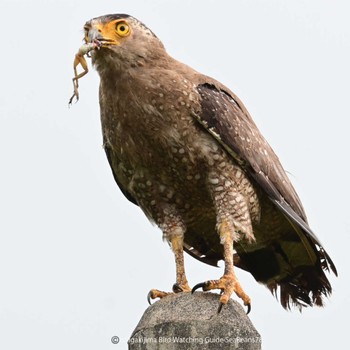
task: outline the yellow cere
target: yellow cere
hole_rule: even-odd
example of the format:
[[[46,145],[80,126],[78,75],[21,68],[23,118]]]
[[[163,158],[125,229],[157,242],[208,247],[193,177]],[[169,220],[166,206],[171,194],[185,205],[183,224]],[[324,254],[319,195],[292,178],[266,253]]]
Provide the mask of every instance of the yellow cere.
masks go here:
[[[69,101],[69,105],[71,105],[74,99],[79,100],[79,90],[78,92],[79,85],[78,80],[88,73],[88,66],[86,61],[84,57],[87,54],[89,58],[89,52],[102,47],[107,47],[110,45],[120,45],[120,40],[130,35],[131,33],[131,29],[127,22],[122,19],[117,20],[106,23],[93,23],[93,28],[99,32],[101,39],[99,44],[95,42],[89,42],[88,34],[89,26],[84,26],[85,34],[84,38],[85,42],[79,49],[75,56],[73,66],[74,70],[74,74],[73,81],[74,91],[72,96]],[[77,68],[80,64],[84,71],[78,74]]]
[[[120,45],[120,41],[119,39],[129,36],[131,34],[131,30],[129,25],[128,24],[125,20],[115,20],[117,21],[113,21],[106,23],[98,23],[94,24],[94,26],[99,32],[105,41],[106,42],[102,42],[102,47],[104,46],[115,45]]]

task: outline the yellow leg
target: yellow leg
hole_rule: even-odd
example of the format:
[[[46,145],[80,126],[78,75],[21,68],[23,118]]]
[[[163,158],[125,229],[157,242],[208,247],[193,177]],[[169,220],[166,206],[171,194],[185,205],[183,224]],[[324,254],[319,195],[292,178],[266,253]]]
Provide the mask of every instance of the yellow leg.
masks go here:
[[[249,296],[245,293],[240,284],[234,272],[233,255],[234,255],[233,246],[233,237],[232,226],[228,222],[224,222],[217,227],[219,232],[221,243],[223,244],[224,254],[225,267],[224,274],[219,280],[212,280],[202,283],[197,284],[192,290],[193,293],[197,288],[201,288],[205,291],[215,289],[219,289],[223,292],[220,298],[220,305],[218,311],[219,313],[222,307],[222,306],[226,304],[234,291],[238,297],[242,299],[244,303],[248,308],[247,314],[249,313],[251,306],[251,301]]]
[[[173,291],[175,292],[186,291],[186,292],[191,291],[191,288],[189,287],[187,279],[185,273],[184,261],[183,242],[183,236],[177,235],[175,235],[175,236],[171,238],[171,245],[175,256],[176,270],[176,283],[173,287]]]
[[[183,242],[183,235],[175,235],[170,238],[171,247],[174,253],[176,266],[176,282],[173,286],[173,293],[186,292],[190,292],[191,288],[189,287],[187,279],[185,273],[184,263]],[[156,290],[158,289],[152,289],[148,294],[148,300],[150,304],[150,299],[162,298],[172,293]]]

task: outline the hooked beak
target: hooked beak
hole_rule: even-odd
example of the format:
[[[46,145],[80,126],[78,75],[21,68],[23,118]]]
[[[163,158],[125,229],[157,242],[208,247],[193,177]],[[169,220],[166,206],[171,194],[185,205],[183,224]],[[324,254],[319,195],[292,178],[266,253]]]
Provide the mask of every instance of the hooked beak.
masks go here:
[[[103,37],[100,32],[98,28],[92,27],[85,27],[85,39],[86,43],[92,43],[96,44],[98,48],[100,48],[104,47],[105,48],[110,46],[111,45],[118,45],[119,43],[114,40],[107,38]]]

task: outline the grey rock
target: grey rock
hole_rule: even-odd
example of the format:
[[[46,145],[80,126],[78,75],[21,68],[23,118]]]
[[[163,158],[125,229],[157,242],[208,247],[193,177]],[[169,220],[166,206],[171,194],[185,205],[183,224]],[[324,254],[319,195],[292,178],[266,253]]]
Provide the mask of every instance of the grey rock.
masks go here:
[[[197,349],[224,349],[261,350],[261,337],[239,303],[231,299],[218,315],[219,298],[217,294],[197,292],[193,294],[187,293],[172,294],[156,302],[147,308],[129,340],[129,350],[154,350],[158,349],[167,350],[184,349],[188,350]]]

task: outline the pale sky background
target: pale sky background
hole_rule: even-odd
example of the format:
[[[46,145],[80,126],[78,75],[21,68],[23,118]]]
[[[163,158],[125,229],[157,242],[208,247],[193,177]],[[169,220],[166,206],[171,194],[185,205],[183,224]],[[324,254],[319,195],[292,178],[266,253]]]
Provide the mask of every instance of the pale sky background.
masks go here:
[[[250,318],[262,336],[264,349],[275,350],[343,348],[348,341],[348,324],[350,307],[349,268],[350,224],[349,199],[350,35],[350,3],[346,0],[211,0],[89,1],[67,0],[1,0],[0,111],[0,214],[0,349],[61,349],[127,349],[126,342],[147,306],[146,296],[151,287],[169,291],[175,280],[174,258],[159,230],[150,224],[139,209],[124,198],[115,184],[102,147],[98,100],[98,75],[93,69],[80,81],[80,101],[69,109],[67,102],[72,93],[73,57],[82,43],[83,24],[92,17],[112,13],[128,13],[140,19],[156,33],[173,56],[200,71],[216,78],[235,91],[245,104],[265,136],[276,151],[302,199],[312,227],[337,265],[339,278],[330,277],[335,290],[325,309],[286,312],[264,286],[260,286],[248,273],[238,271],[241,282],[253,301]],[[190,285],[220,276],[224,270],[206,266],[186,255],[186,265]],[[114,346],[110,340],[115,334],[122,340]]]

